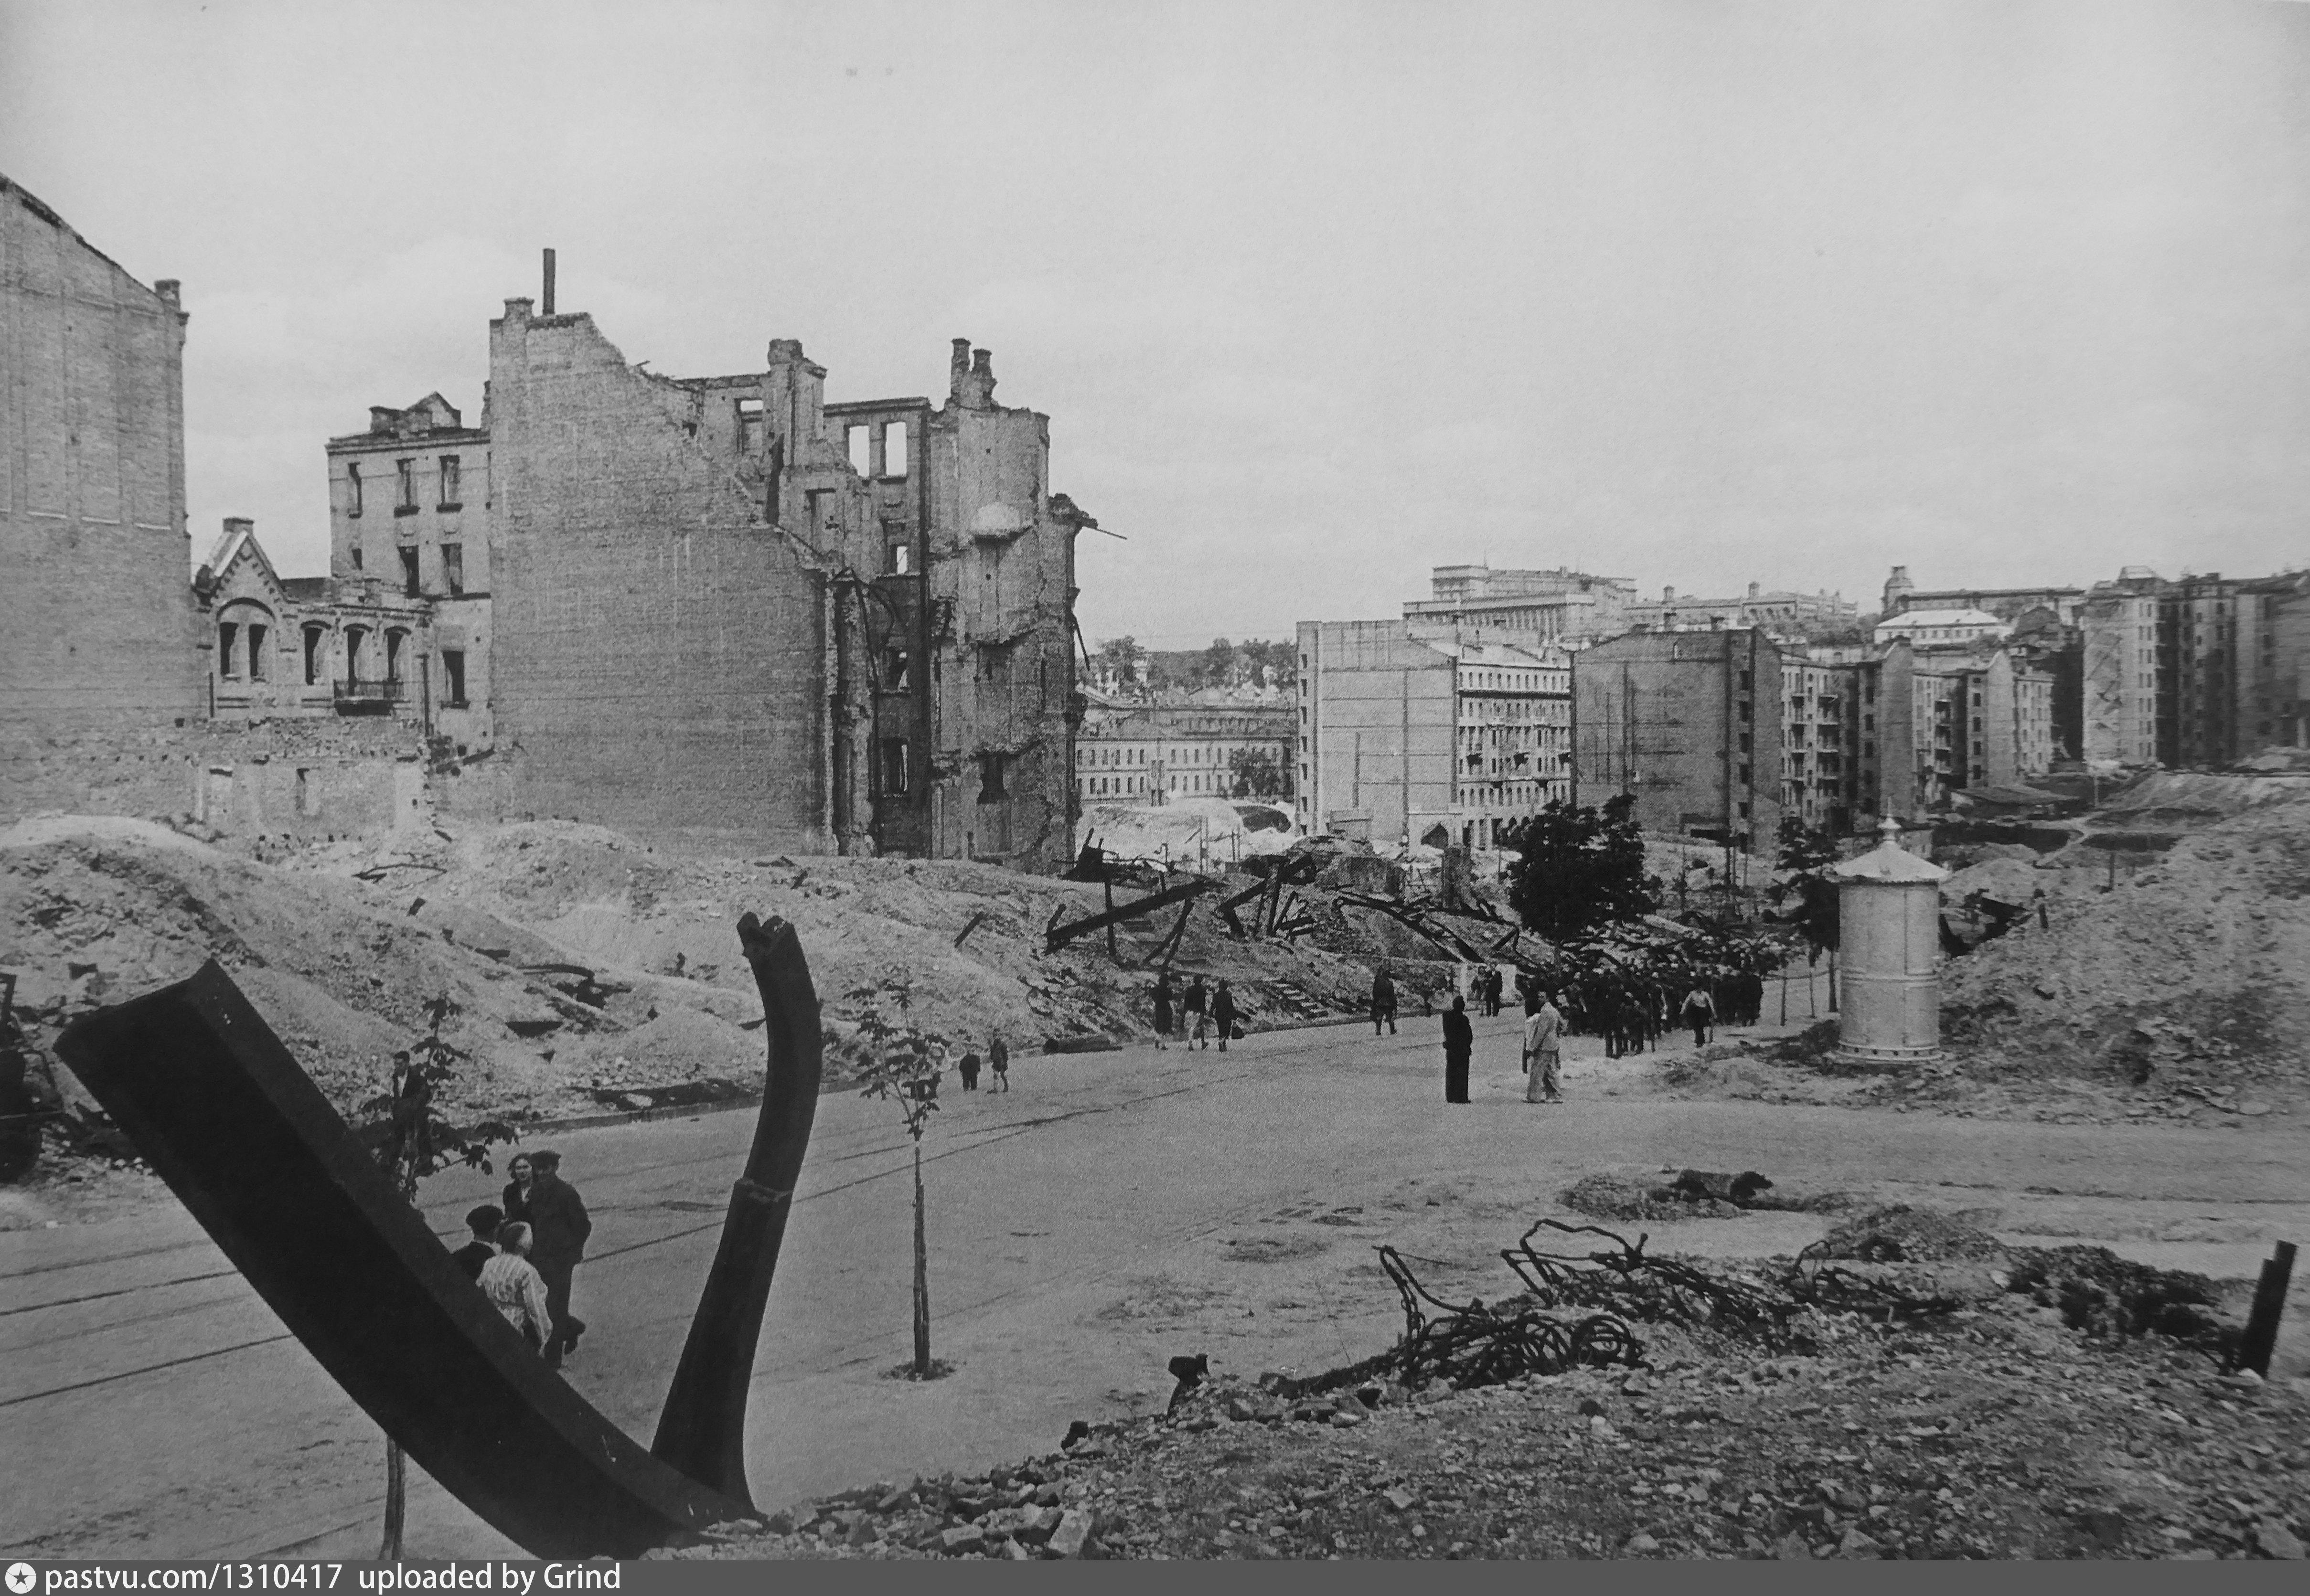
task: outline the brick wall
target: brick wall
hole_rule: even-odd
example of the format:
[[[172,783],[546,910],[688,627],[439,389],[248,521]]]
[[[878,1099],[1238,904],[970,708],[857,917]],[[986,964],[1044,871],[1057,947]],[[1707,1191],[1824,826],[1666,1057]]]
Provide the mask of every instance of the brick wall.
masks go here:
[[[138,283],[23,191],[0,178],[0,538],[7,576],[0,584],[0,719],[41,726],[101,725],[122,713],[140,712],[160,724],[204,712],[204,665],[198,655],[184,513],[181,366],[183,320],[172,299]]]
[[[569,816],[656,836],[735,848],[830,849],[826,805],[824,599],[820,580],[786,534],[766,525],[734,472],[684,433],[647,377],[634,372],[585,315],[536,317],[517,299],[491,327],[491,427],[495,503],[493,685],[504,812]]]
[[[414,727],[388,719],[288,718],[256,724],[222,722],[152,728],[140,716],[123,715],[108,723],[84,716],[72,729],[39,728],[19,722],[0,725],[0,824],[47,811],[156,820],[187,814],[236,837],[316,839],[374,836],[425,820],[430,811],[421,746]]]

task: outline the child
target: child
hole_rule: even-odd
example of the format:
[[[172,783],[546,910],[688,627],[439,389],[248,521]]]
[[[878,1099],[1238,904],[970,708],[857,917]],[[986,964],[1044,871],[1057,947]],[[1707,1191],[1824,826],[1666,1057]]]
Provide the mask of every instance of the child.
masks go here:
[[[990,1089],[1007,1093],[1009,1087],[1007,1072],[1009,1055],[1005,1041],[998,1035],[990,1042],[988,1058],[993,1072],[993,1080]]]

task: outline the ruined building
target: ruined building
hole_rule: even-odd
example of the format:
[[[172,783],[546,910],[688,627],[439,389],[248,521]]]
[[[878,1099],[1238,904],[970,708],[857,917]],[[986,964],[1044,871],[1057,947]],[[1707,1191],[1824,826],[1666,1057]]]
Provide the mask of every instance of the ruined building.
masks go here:
[[[5,549],[7,579],[0,584],[0,731],[13,740],[178,724],[205,713],[194,604],[186,585],[189,550],[185,506],[181,354],[187,321],[174,281],[146,287],[91,246],[36,197],[0,176],[0,549]]]
[[[1074,751],[1074,536],[1092,521],[1049,487],[1047,416],[996,403],[990,353],[954,341],[948,395],[829,403],[821,369],[793,340],[772,341],[760,371],[675,379],[631,367],[584,313],[559,315],[516,298],[491,327],[487,433],[495,804],[502,813],[569,816],[705,847],[894,853],[1055,869],[1071,860]],[[419,540],[417,581],[430,569]]]

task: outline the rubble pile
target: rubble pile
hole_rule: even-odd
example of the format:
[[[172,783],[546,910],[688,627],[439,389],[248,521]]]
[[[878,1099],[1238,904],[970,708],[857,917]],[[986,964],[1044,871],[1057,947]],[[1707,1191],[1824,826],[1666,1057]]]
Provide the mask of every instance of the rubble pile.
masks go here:
[[[2205,1356],[2161,1335],[2098,1337],[2071,1324],[2061,1303],[2040,1302],[2045,1282],[1892,1323],[1809,1308],[1818,1334],[1797,1349],[1662,1323],[1647,1326],[1642,1366],[1591,1367],[1420,1392],[1378,1373],[1326,1389],[1287,1374],[1185,1379],[1168,1412],[1073,1428],[1058,1451],[976,1477],[873,1485],[717,1531],[705,1545],[653,1555],[677,1558],[1608,1557],[1793,1558],[2122,1557],[2300,1557],[2310,1524],[2310,1383],[2219,1375]],[[1875,1253],[1878,1267],[1981,1263],[1979,1235],[1948,1217],[1909,1209],[1846,1229],[1834,1246]]]

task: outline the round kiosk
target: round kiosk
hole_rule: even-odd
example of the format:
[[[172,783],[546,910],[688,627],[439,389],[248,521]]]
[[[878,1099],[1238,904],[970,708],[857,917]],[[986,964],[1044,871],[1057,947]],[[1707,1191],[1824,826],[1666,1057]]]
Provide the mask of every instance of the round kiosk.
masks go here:
[[[1940,906],[1939,886],[1948,872],[1898,845],[1898,822],[1888,815],[1880,825],[1880,845],[1836,869],[1839,882],[1839,1056],[1856,1063],[1913,1063],[1939,1059],[1938,973]]]

